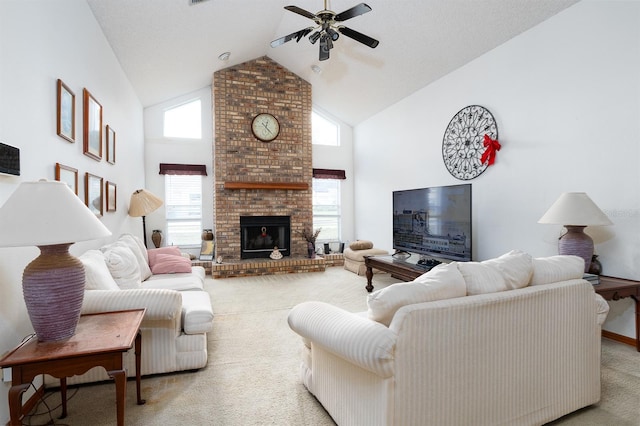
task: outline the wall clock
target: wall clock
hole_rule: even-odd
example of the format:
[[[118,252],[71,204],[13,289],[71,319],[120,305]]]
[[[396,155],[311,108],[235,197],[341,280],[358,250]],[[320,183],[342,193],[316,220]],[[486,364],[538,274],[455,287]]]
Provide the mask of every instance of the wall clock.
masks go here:
[[[492,114],[484,107],[477,105],[471,105],[460,110],[450,121],[445,131],[442,146],[442,153],[445,166],[451,175],[461,180],[471,180],[484,172],[490,163],[482,162],[481,158],[485,150],[484,141],[484,136],[488,135],[491,139],[498,140],[498,134],[497,125]]]
[[[260,113],[254,117],[251,127],[253,133],[256,138],[264,142],[270,142],[277,138],[280,131],[280,126],[278,121],[272,114],[266,113]]]

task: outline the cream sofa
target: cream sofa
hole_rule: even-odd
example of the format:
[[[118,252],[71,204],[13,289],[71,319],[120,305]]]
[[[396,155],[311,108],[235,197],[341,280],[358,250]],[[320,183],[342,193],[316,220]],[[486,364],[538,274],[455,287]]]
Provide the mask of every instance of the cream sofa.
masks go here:
[[[142,337],[141,374],[146,375],[203,368],[207,363],[207,333],[212,330],[213,311],[209,293],[204,290],[205,269],[198,266],[192,267],[189,259],[177,255],[179,249],[165,248],[147,251],[140,239],[126,233],[116,241],[97,250],[90,250],[79,256],[85,267],[86,283],[82,314],[105,312],[141,308],[147,308],[140,329]],[[86,373],[69,379],[68,383],[83,383],[110,379],[103,368],[93,368]],[[129,377],[135,376],[135,362],[134,349],[125,354],[125,363]],[[153,274],[152,269],[164,271],[176,270],[185,272]],[[58,382],[49,377],[47,383]],[[154,265],[154,258],[158,259]]]
[[[601,326],[608,312],[608,305],[582,277],[584,261],[580,258],[565,255],[534,259],[525,253],[512,252],[485,262],[452,263],[440,265],[413,282],[396,284],[372,293],[368,300],[368,313],[351,313],[323,302],[305,302],[293,308],[288,317],[289,326],[303,338],[302,382],[339,425],[510,425],[540,425],[598,401],[600,397],[600,344]]]

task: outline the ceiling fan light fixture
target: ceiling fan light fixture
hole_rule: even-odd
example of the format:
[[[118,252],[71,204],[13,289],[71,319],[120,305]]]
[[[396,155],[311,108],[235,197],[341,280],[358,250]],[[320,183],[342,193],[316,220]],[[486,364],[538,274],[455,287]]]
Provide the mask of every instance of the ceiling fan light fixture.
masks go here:
[[[338,40],[339,36],[339,33],[333,29],[332,28],[328,28],[326,31],[331,38],[331,40],[335,41]]]
[[[315,32],[309,36],[309,41],[312,43],[310,44],[315,44],[320,37],[321,37],[321,33],[317,31]]]

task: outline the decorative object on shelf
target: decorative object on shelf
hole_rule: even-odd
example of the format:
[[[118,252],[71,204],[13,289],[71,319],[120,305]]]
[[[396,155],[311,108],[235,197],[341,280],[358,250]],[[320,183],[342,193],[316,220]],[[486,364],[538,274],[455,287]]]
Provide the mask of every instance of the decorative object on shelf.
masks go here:
[[[115,157],[116,135],[115,131],[110,125],[106,125],[106,158],[107,162],[111,164],[115,164]]]
[[[223,258],[221,255],[216,258],[216,263],[218,264],[222,264],[223,262]]]
[[[104,192],[103,187],[103,178],[89,173],[85,173],[85,203],[93,213],[99,216],[103,216],[103,196]]]
[[[457,112],[449,123],[445,131],[442,144],[442,152],[444,164],[451,175],[460,180],[471,180],[483,173],[489,165],[494,164],[496,156],[495,152],[501,148],[498,142],[498,129],[493,115],[484,107],[477,105],[470,105]]]
[[[59,78],[57,81],[57,134],[61,137],[72,143],[75,142],[75,95],[65,83],[64,83]]]
[[[87,89],[83,89],[83,148],[84,154],[98,161],[102,160],[102,106],[91,94]]]
[[[212,231],[212,229],[203,229],[203,231],[201,237],[203,241],[210,241],[214,240],[214,235]]]
[[[155,247],[158,248],[161,246],[162,240],[162,231],[157,229],[156,230],[152,230],[152,234],[151,239]]]
[[[315,243],[318,236],[321,231],[321,227],[312,232],[309,228],[304,228],[300,235],[307,241],[308,255],[309,258],[315,258],[316,253],[315,248]]]
[[[74,168],[60,164],[61,163],[56,163],[55,170],[55,180],[60,181],[66,183],[75,194],[78,195],[78,170]]]
[[[329,243],[324,243],[324,254],[330,254],[330,247]]]
[[[272,252],[269,257],[274,260],[277,260],[282,259],[283,255],[282,254],[279,250],[277,246],[275,246]]]
[[[146,229],[145,216],[158,209],[163,203],[163,201],[146,189],[138,189],[131,195],[128,215],[134,217],[142,217],[143,229],[143,240],[146,248],[147,247],[146,234]]]
[[[562,194],[540,219],[537,223],[565,225],[567,232],[559,238],[558,251],[560,255],[575,255],[581,257],[585,260],[585,272],[589,271],[594,249],[593,239],[583,232],[586,226],[604,226],[613,224],[603,211],[583,192],[568,192]]]
[[[263,142],[271,142],[278,137],[280,130],[280,125],[277,119],[272,114],[266,113],[260,113],[253,118],[251,128],[253,133],[256,138]]]
[[[199,257],[199,260],[204,261],[212,261],[214,257],[214,243],[213,239],[209,240],[203,240],[201,244],[201,249]]]
[[[106,184],[106,212],[115,212],[117,208],[117,186],[115,183],[107,181]]]
[[[78,322],[84,296],[85,274],[82,262],[70,254],[68,249],[75,242],[109,237],[111,233],[64,182],[42,180],[37,182],[22,182],[0,209],[0,247],[38,246],[41,254],[25,268],[23,275],[23,293],[29,316],[39,341],[59,341],[73,336]],[[41,207],[46,205],[46,212]]]
[[[602,275],[602,265],[598,258],[598,255],[594,254],[592,257],[590,266],[588,272],[588,273],[596,275]]]

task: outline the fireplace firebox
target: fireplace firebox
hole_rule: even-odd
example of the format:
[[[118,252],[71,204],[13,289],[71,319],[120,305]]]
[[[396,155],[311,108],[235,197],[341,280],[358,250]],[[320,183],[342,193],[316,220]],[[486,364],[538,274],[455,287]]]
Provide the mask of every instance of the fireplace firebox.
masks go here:
[[[241,259],[260,258],[268,258],[276,246],[283,256],[290,256],[290,216],[240,216],[241,243]]]

